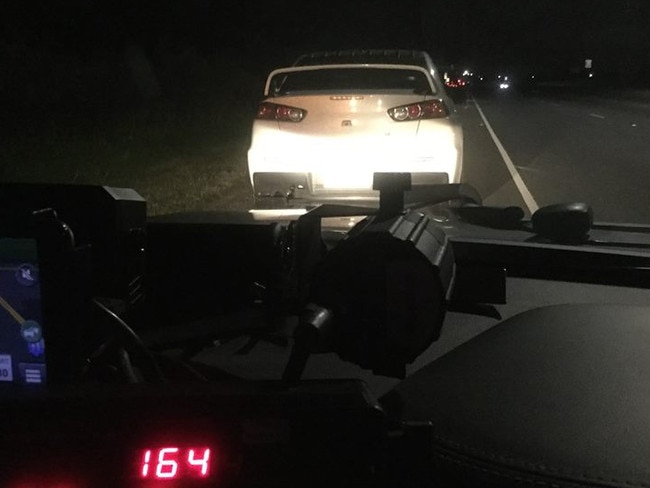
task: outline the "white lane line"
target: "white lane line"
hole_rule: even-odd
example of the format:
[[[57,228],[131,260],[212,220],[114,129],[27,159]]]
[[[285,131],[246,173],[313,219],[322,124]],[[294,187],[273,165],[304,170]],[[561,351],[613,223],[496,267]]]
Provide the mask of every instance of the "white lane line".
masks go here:
[[[478,103],[475,101],[476,107],[487,129],[503,159],[506,166],[511,175],[514,182],[531,214],[535,212],[539,207],[537,203],[523,181],[513,162],[493,130]]]
[[[519,165],[515,165],[516,168],[521,171],[526,171],[536,173],[540,173],[541,171],[540,169],[523,166]]]
[[[589,116],[592,117],[600,119],[605,119],[606,117],[602,115],[594,113],[590,113]]]

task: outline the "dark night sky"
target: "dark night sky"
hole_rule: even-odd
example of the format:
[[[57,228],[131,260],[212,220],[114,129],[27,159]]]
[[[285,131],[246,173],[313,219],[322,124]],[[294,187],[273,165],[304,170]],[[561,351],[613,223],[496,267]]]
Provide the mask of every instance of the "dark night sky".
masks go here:
[[[102,99],[113,103],[126,95],[117,88],[124,76],[126,46],[136,45],[148,55],[165,91],[194,91],[201,77],[202,64],[223,64],[251,78],[261,79],[269,69],[291,62],[300,52],[317,49],[396,47],[427,49],[439,64],[462,64],[478,70],[507,69],[558,75],[580,66],[585,58],[594,58],[594,68],[621,79],[650,80],[649,35],[646,28],[650,20],[650,2],[643,0],[399,0],[334,0],[322,1],[288,0],[275,1],[239,0],[21,0],[0,5],[0,100],[11,105],[21,101],[34,106],[50,101],[69,104],[73,97],[84,102]]]
[[[70,49],[83,51],[133,38],[150,44],[164,38],[174,41],[185,40],[206,49],[230,48],[244,51],[267,50],[285,51],[321,48],[372,46],[426,47],[435,55],[450,60],[506,59],[517,62],[546,54],[582,55],[590,50],[603,51],[624,47],[634,49],[648,39],[645,33],[650,6],[642,0],[527,0],[456,1],[424,0],[335,0],[321,1],[289,0],[263,2],[234,0],[70,0],[64,1],[22,0],[18,2],[4,2],[3,30],[10,38],[62,42]]]

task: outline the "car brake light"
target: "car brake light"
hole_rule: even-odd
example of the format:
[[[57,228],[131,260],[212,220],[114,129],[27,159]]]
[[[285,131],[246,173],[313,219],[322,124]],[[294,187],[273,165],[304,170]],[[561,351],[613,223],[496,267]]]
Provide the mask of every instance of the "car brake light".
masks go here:
[[[292,122],[297,123],[302,121],[306,117],[307,111],[299,108],[266,102],[262,102],[259,106],[256,118],[264,120],[275,120],[285,122]]]
[[[387,111],[388,115],[395,121],[407,121],[442,118],[447,117],[449,114],[448,110],[445,104],[442,100],[432,100],[428,101],[394,107]]]

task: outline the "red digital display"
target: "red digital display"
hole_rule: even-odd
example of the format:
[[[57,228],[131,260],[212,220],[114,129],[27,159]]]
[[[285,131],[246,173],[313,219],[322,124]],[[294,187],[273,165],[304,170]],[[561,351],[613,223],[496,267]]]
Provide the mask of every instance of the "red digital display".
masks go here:
[[[165,446],[140,451],[140,457],[138,465],[139,475],[141,479],[170,480],[177,480],[187,478],[206,478],[210,476],[212,464],[212,450],[208,447],[187,447]]]

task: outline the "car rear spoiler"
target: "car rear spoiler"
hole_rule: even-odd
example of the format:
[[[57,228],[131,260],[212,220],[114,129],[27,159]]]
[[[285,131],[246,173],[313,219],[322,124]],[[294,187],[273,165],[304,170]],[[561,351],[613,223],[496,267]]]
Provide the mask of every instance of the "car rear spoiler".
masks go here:
[[[374,69],[412,70],[421,72],[425,74],[433,94],[438,93],[438,90],[432,82],[433,73],[428,72],[425,68],[415,65],[389,64],[327,64],[323,65],[316,65],[279,68],[274,70],[268,75],[264,90],[264,96],[269,97],[271,82],[276,75],[298,72],[339,69],[357,69],[361,68]]]

